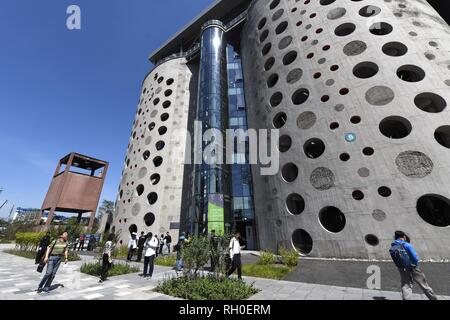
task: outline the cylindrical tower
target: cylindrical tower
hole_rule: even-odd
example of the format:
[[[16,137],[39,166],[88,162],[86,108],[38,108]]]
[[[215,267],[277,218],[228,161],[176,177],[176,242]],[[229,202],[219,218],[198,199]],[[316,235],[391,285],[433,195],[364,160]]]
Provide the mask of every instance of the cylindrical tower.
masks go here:
[[[242,37],[242,46],[249,128],[280,128],[280,170],[276,176],[259,176],[259,170],[254,170],[255,201],[261,247],[273,249],[280,245],[295,247],[301,254],[319,257],[359,258],[389,258],[388,250],[395,230],[403,230],[411,235],[412,241],[422,258],[450,258],[450,111],[447,105],[450,101],[450,28],[426,2],[417,0],[401,1],[309,0],[260,0],[252,2]]]
[[[198,98],[196,120],[202,124],[202,136],[196,135],[196,148],[197,158],[195,168],[195,233],[208,231],[213,229],[220,233],[225,231],[225,220],[229,220],[230,210],[230,173],[228,167],[223,160],[225,156],[225,148],[224,139],[226,130],[228,126],[228,90],[227,79],[226,40],[225,27],[220,21],[212,20],[203,25],[201,39],[201,49],[199,73]],[[202,150],[202,154],[197,153]]]
[[[180,216],[180,212],[189,210],[183,207],[183,186],[185,174],[185,167],[184,158],[185,152],[190,152],[190,140],[187,132],[190,100],[190,88],[193,77],[193,73],[186,63],[186,59],[181,58],[170,60],[161,64],[151,71],[144,80],[126,156],[111,231],[119,232],[121,243],[128,241],[131,232],[151,232],[158,234],[170,232],[174,240],[178,238]]]

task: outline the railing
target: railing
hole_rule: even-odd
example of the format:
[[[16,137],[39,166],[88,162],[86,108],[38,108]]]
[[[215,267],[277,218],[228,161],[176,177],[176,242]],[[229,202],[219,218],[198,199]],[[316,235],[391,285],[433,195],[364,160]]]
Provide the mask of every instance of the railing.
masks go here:
[[[246,10],[240,14],[225,25],[219,20],[211,20],[207,22],[202,26],[202,30],[212,25],[218,25],[225,28],[225,31],[228,32],[229,31],[242,22],[246,20],[247,16],[247,10]],[[201,43],[195,43],[190,49],[185,52],[183,52],[172,54],[160,60],[156,63],[156,67],[168,61],[175,59],[181,58],[185,58],[189,60],[197,54],[200,50]]]

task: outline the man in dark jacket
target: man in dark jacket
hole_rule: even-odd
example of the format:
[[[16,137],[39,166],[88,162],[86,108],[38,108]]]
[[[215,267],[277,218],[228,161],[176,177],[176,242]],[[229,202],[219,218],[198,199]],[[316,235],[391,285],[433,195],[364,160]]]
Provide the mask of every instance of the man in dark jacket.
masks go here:
[[[170,235],[169,232],[167,232],[165,238],[164,238],[166,246],[167,246],[168,250],[168,254],[170,254],[171,246],[171,242],[172,240]]]
[[[37,253],[35,259],[35,264],[39,264],[43,257],[46,252],[47,248],[49,245],[50,241],[50,237],[51,233],[49,232],[46,233],[46,234],[40,241]]]
[[[143,231],[142,231],[140,236],[138,240],[138,244],[137,259],[136,261],[139,262],[141,261],[143,251],[145,242],[146,240],[146,236],[145,236]]]
[[[420,287],[429,300],[438,300],[432,289],[427,282],[425,275],[422,270],[418,268],[419,262],[419,257],[413,247],[409,242],[409,237],[402,231],[395,231],[395,239],[391,246],[390,253],[395,264],[400,272],[402,293],[403,300],[410,300],[412,297],[412,293],[413,283],[416,282]]]

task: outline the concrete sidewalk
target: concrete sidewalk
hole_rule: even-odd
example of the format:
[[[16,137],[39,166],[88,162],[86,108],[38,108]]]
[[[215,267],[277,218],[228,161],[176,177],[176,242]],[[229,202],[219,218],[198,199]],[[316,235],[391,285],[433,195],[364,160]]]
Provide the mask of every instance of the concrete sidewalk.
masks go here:
[[[5,300],[118,300],[175,300],[175,298],[152,291],[164,277],[175,276],[176,272],[170,267],[155,266],[154,277],[150,280],[144,280],[136,273],[113,277],[101,284],[98,283],[98,278],[80,273],[79,269],[83,262],[92,261],[94,257],[82,255],[82,261],[71,262],[66,266],[61,265],[53,285],[61,284],[65,287],[59,286],[47,294],[39,294],[34,291],[43,275],[36,272],[36,266],[32,260],[5,253],[2,251],[12,246],[0,244],[0,299]],[[244,281],[262,290],[249,300],[370,300],[384,299],[395,300],[401,299],[400,292],[369,290],[362,289],[286,281],[281,281],[258,278],[244,277]],[[427,299],[424,295],[415,294],[413,299]],[[447,296],[440,296],[441,299],[450,300]],[[143,266],[138,262],[136,266]]]

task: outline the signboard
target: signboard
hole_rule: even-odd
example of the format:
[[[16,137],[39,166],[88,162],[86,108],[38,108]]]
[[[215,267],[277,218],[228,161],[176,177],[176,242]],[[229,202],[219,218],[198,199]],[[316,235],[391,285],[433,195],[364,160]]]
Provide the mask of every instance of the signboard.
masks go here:
[[[224,235],[224,202],[222,194],[210,194],[208,197],[208,214],[207,218],[208,224],[208,234],[211,230],[215,230],[217,235]]]

